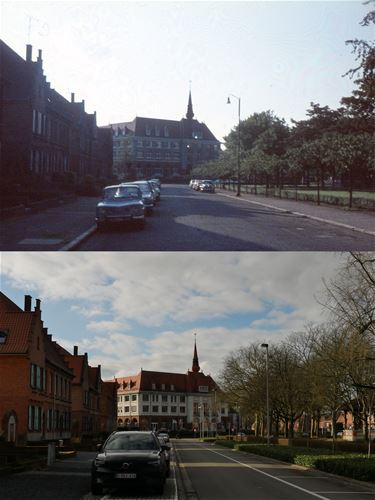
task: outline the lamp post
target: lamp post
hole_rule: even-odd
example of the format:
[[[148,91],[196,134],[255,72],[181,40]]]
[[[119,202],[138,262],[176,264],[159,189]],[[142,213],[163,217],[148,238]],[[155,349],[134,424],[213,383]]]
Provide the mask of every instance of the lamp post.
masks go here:
[[[240,189],[240,152],[241,154],[240,147],[241,149],[240,142],[240,116],[241,98],[233,94],[229,94],[227,101],[227,104],[231,104],[230,96],[231,96],[238,100],[238,134],[237,155],[237,191],[236,196],[241,196]]]
[[[266,349],[266,401],[267,421],[267,445],[271,444],[270,443],[270,425],[269,404],[269,383],[268,362],[268,344],[264,343],[260,345],[262,346],[261,347]]]

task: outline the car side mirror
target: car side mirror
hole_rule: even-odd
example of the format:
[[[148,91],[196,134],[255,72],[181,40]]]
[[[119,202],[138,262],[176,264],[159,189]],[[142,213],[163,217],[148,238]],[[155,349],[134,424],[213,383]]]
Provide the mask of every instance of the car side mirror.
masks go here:
[[[101,443],[96,445],[96,449],[98,452],[101,451],[102,445]]]

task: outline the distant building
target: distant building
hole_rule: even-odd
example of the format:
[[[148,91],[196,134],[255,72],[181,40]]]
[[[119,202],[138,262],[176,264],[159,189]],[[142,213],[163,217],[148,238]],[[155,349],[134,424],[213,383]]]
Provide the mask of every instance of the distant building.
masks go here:
[[[220,397],[221,391],[210,375],[205,375],[200,369],[198,360],[197,349],[195,343],[192,369],[185,374],[141,370],[137,375],[115,378],[118,385],[117,393],[118,405],[118,427],[156,430],[161,429],[176,430],[189,429],[198,432],[212,433],[225,429],[228,415],[228,409],[226,404],[222,402]]]
[[[145,178],[156,177],[172,179],[177,178],[183,178],[189,175],[193,166],[219,158],[220,143],[206,125],[194,119],[191,95],[190,92],[186,117],[178,121],[162,119],[136,117],[132,122],[113,123],[108,126],[112,129],[113,137],[113,173],[121,180],[128,178]]]
[[[32,62],[32,46],[27,44],[26,61],[0,40],[0,168],[1,182],[9,181],[24,182],[31,178],[47,180],[53,182],[70,177],[77,184],[83,181],[87,174],[96,178],[106,178],[111,175],[112,165],[112,138],[110,132],[96,126],[96,114],[86,114],[84,101],[76,102],[72,93],[70,102],[51,87],[43,72],[42,50],[39,50],[37,60]]]

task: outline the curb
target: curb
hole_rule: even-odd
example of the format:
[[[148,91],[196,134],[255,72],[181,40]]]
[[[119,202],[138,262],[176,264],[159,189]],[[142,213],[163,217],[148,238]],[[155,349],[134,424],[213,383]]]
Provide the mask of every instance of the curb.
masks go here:
[[[291,210],[282,208],[272,205],[251,200],[244,198],[240,198],[240,200],[257,205],[264,206],[262,207],[270,208],[286,213],[288,213],[320,222],[321,222],[341,227],[372,236],[375,236],[375,231],[371,231],[353,226],[343,223],[331,220],[305,214],[300,212],[296,212]],[[216,194],[218,194],[225,197],[239,199],[234,196],[226,194],[220,192]]]
[[[60,251],[70,251],[72,250],[89,237],[95,232],[97,228],[96,225],[94,225],[86,231],[62,247],[57,250]]]

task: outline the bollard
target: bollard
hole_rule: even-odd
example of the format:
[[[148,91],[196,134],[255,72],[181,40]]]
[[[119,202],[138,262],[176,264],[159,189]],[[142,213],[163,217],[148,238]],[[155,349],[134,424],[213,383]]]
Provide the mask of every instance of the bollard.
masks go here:
[[[48,448],[47,465],[49,466],[54,464],[56,458],[55,443],[48,443]]]

